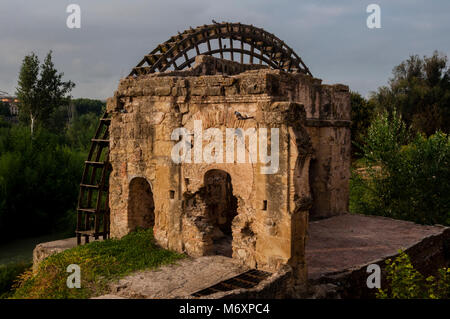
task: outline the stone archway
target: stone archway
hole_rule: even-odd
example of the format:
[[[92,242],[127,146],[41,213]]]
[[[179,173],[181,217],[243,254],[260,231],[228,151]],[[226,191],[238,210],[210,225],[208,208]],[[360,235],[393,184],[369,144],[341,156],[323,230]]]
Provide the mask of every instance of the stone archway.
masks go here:
[[[131,180],[129,187],[128,210],[128,228],[131,232],[137,228],[149,228],[154,226],[155,220],[155,216],[154,212],[155,208],[154,202],[153,195],[150,185],[145,178],[140,177],[136,177]]]
[[[231,257],[232,255],[232,242],[233,238],[232,233],[232,223],[237,214],[237,199],[233,194],[231,176],[225,171],[217,169],[213,169],[206,172],[204,176],[205,197],[204,198],[206,206],[206,213],[211,227],[213,228],[211,232],[212,245],[212,253],[215,254]]]

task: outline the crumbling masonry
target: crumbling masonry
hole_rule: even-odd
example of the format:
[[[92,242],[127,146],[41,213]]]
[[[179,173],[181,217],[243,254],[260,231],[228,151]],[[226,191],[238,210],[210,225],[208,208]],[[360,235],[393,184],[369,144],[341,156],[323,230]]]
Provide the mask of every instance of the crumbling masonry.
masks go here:
[[[195,66],[182,71],[169,71],[123,78],[113,98],[108,100],[107,111],[111,116],[109,158],[112,168],[109,184],[110,226],[112,237],[121,237],[138,227],[152,227],[158,245],[194,256],[221,254],[231,256],[247,266],[273,272],[285,264],[291,265],[298,282],[306,281],[305,246],[309,218],[318,219],[348,212],[348,188],[350,161],[350,104],[348,87],[343,85],[323,85],[320,80],[306,74],[273,69],[266,66],[242,64],[199,54],[195,60]],[[175,163],[170,155],[177,141],[171,139],[172,132],[180,126],[192,131],[196,120],[201,120],[203,131],[209,128],[217,128],[224,132],[226,128],[279,128],[279,170],[274,174],[261,174],[261,162],[205,163]],[[245,115],[246,119],[239,118],[235,112]]]

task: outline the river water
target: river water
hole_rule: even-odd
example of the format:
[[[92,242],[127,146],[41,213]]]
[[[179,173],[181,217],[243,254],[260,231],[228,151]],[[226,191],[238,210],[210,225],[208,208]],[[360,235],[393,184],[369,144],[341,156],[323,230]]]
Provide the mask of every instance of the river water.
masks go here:
[[[52,241],[60,239],[67,238],[67,234],[65,237],[63,234],[53,234],[49,235],[16,240],[6,243],[0,243],[0,265],[6,264],[14,262],[28,262],[32,261],[32,254],[33,250],[37,244],[45,242]]]

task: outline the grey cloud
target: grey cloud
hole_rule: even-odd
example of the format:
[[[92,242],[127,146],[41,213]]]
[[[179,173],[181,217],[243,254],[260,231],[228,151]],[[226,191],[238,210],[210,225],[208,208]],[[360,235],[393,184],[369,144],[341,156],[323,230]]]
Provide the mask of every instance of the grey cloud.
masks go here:
[[[402,0],[394,1],[383,0],[375,1],[347,0],[342,1],[290,0],[273,1],[263,0],[241,0],[221,1],[199,0],[188,1],[176,0],[155,1],[81,0],[62,1],[38,0],[33,1],[15,0],[3,0],[0,16],[0,90],[14,91],[21,62],[25,54],[34,51],[42,58],[49,49],[54,50],[54,58],[57,68],[65,73],[65,78],[73,80],[77,85],[73,92],[74,97],[104,98],[111,96],[120,78],[128,74],[130,70],[145,54],[177,32],[190,27],[210,23],[212,18],[218,21],[238,21],[259,26],[277,35],[298,52],[315,75],[328,83],[338,82],[347,84],[353,89],[365,94],[385,84],[393,67],[411,54],[428,55],[436,49],[450,55],[449,1]],[[376,1],[382,8],[382,30],[369,30],[366,26],[366,6]],[[70,30],[64,25],[67,17],[66,6],[71,3],[80,4],[82,12],[82,26],[80,30]]]

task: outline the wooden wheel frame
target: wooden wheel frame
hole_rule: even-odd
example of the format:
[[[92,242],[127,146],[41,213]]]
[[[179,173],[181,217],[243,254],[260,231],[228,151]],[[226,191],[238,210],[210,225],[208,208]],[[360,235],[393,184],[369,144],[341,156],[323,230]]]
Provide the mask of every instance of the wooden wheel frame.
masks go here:
[[[181,70],[187,67],[191,67],[197,55],[210,55],[219,54],[223,60],[225,52],[230,54],[230,60],[234,61],[235,54],[240,56],[240,63],[244,64],[244,56],[249,56],[249,64],[254,64],[255,59],[259,60],[259,64],[266,64],[274,69],[280,69],[289,72],[300,72],[305,74],[312,75],[308,68],[297,54],[281,40],[274,35],[260,28],[239,23],[231,23],[223,22],[191,28],[177,35],[173,36],[165,42],[159,45],[152,51],[143,58],[131,72],[129,76],[135,76],[157,72],[163,72],[171,68],[175,70]],[[199,46],[205,42],[208,48],[202,53]],[[194,50],[195,56],[190,58],[187,52]],[[216,47],[213,48],[212,40],[217,40]],[[239,47],[234,46],[234,41],[239,42]],[[246,43],[250,48],[245,48]],[[181,63],[176,62],[181,59]],[[229,47],[225,47],[228,43]]]

